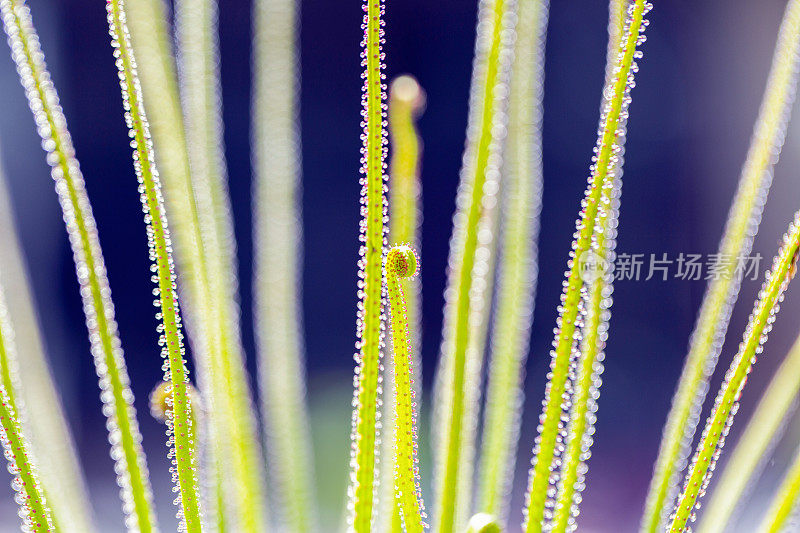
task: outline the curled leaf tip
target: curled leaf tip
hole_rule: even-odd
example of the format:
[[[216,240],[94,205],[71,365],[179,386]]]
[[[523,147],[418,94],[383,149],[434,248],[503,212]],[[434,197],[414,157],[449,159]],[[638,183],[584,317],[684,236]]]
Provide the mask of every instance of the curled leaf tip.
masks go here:
[[[418,270],[419,261],[416,253],[412,247],[408,245],[396,245],[388,252],[386,262],[387,272],[401,278],[416,276]]]

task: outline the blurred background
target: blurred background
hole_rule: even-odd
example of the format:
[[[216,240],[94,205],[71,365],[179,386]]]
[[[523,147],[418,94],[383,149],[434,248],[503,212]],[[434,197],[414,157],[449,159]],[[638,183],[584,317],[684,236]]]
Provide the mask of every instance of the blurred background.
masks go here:
[[[715,253],[744,158],[763,91],[785,0],[708,0],[704,2],[655,0],[629,118],[618,253],[666,254]],[[301,23],[304,263],[303,281],[309,400],[312,408],[318,490],[325,524],[338,524],[343,507],[348,460],[355,324],[359,178],[361,2],[301,1]],[[96,217],[164,531],[174,524],[163,426],[149,416],[146,397],[161,377],[145,232],[108,34],[104,1],[30,1],[44,51],[67,117]],[[617,281],[594,445],[579,523],[580,532],[625,532],[637,529],[664,422],[706,283],[656,277],[648,281]],[[89,483],[96,516],[103,532],[123,531],[115,481],[70,250],[49,172],[8,51],[0,54],[0,149],[52,367]],[[607,4],[601,0],[574,0],[551,5],[546,55],[543,140],[544,186],[538,290],[526,382],[526,401],[511,520],[513,532],[520,520],[526,474],[542,397],[564,268],[596,133],[606,51]],[[386,8],[387,77],[412,72],[427,92],[427,109],[418,124],[425,147],[422,168],[424,211],[421,248],[423,295],[423,410],[427,404],[439,347],[448,241],[464,138],[477,4],[463,1],[388,0]],[[250,157],[251,3],[244,0],[219,1],[226,154],[237,237],[244,340],[251,372],[255,371],[251,302],[251,178]],[[764,256],[761,271],[778,249],[778,241],[800,203],[800,120],[791,124],[754,250]],[[735,439],[772,373],[800,330],[800,289],[791,287],[771,338],[750,379],[731,438]],[[800,441],[800,419],[791,422],[737,526],[751,532]],[[744,283],[712,386],[715,392],[741,337],[762,278]],[[9,477],[0,484],[0,532],[18,530],[9,486]],[[428,435],[423,429],[421,445],[427,454]]]

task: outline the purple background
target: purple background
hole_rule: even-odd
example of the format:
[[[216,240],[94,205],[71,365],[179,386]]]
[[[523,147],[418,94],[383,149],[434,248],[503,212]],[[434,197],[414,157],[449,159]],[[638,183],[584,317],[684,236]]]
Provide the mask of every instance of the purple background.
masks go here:
[[[654,1],[629,122],[618,252],[648,254],[713,253],[716,249],[753,128],[785,0]],[[338,524],[348,456],[349,408],[355,329],[358,199],[361,3],[311,0],[302,3],[302,69],[303,201],[305,238],[304,303],[310,398],[314,410],[319,486],[326,524]],[[173,528],[162,428],[147,414],[146,397],[160,376],[145,236],[102,1],[64,0],[58,3],[31,1],[42,44],[65,110],[97,220],[164,529]],[[636,531],[663,425],[705,284],[674,279],[618,282],[592,459],[579,524],[583,532]],[[0,55],[0,143],[51,361],[87,475],[102,532],[123,530],[96,384],[68,245],[52,185],[9,54]],[[519,523],[523,487],[543,391],[562,277],[596,132],[605,56],[607,15],[605,1],[553,2],[547,44],[544,113],[544,204],[540,245],[540,273],[525,390],[527,394],[511,529]],[[387,4],[387,74],[414,73],[427,92],[427,109],[419,124],[425,145],[423,168],[424,219],[421,255],[424,292],[423,369],[426,388],[430,385],[439,345],[447,247],[464,138],[476,9],[475,2],[404,0]],[[250,2],[221,0],[220,21],[226,153],[239,250],[245,348],[254,371],[251,304],[249,104],[250,92]],[[798,127],[791,125],[755,249],[769,262],[794,211],[800,206]],[[790,290],[771,339],[746,388],[733,439],[798,330],[796,288]],[[746,515],[757,519],[800,438],[800,425],[791,422]],[[740,339],[760,282],[745,282],[712,386],[715,391]],[[5,488],[0,503],[0,531],[15,531],[15,517]],[[752,530],[745,519],[738,530]]]

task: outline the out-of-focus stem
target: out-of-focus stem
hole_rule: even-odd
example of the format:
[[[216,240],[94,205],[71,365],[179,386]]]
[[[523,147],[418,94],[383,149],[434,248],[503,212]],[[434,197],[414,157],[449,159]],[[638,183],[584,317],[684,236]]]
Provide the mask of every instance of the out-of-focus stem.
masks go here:
[[[75,451],[74,443],[44,351],[42,337],[17,233],[5,175],[0,170],[0,251],[0,277],[5,291],[10,322],[14,327],[19,383],[18,394],[27,414],[22,422],[29,446],[38,463],[38,472],[54,517],[58,517],[57,525],[62,533],[85,533],[95,531],[85,483]]]
[[[204,392],[203,399],[207,406],[208,468],[209,476],[203,482],[209,492],[207,499],[210,505],[204,515],[209,521],[213,521],[219,531],[225,532],[225,491],[224,483],[225,473],[230,471],[230,453],[225,453],[226,443],[222,408],[212,409],[212,405],[221,405],[211,385],[221,381],[212,377],[219,374],[219,329],[210,303],[213,299],[209,282],[209,263],[200,229],[200,216],[191,173],[174,57],[163,0],[130,0],[126,5],[127,19],[136,56],[145,104],[152,111],[150,118],[151,131],[173,238],[178,275],[180,280],[179,289],[194,359],[198,369],[198,384]]]
[[[304,343],[302,333],[301,291],[302,221],[300,194],[300,153],[298,96],[297,19],[298,2],[294,0],[257,0],[255,4],[254,49],[254,96],[252,104],[253,128],[252,142],[255,183],[253,197],[255,264],[254,286],[255,294],[256,339],[258,343],[259,375],[269,463],[276,483],[275,499],[280,518],[290,532],[301,533],[316,530],[316,513],[313,495],[313,469],[311,464],[310,433],[305,395]]]
[[[508,82],[512,60],[516,14],[516,0],[481,0],[479,4],[475,51],[471,84],[467,139],[456,202],[456,210],[451,238],[444,315],[443,338],[437,370],[433,426],[437,439],[434,450],[436,514],[434,518],[434,530],[447,533],[464,528],[470,513],[475,430],[479,414],[478,400],[488,314],[491,301],[489,287],[493,278],[491,274],[495,258],[495,227],[503,143],[505,134]]]
[[[479,513],[472,516],[468,523],[466,533],[500,533],[503,531],[498,521],[494,516],[487,513]]]
[[[504,172],[505,192],[500,239],[502,243],[499,263],[497,307],[493,329],[479,478],[479,510],[505,519],[513,478],[519,428],[522,397],[522,372],[528,349],[537,274],[537,245],[542,187],[541,130],[544,71],[544,54],[549,2],[545,0],[520,0],[518,4],[517,36],[510,85],[508,131]]]
[[[798,500],[800,496],[800,451],[798,451],[793,462],[771,504],[767,513],[759,529],[759,533],[779,533],[786,530],[788,521],[792,514],[797,508]]]
[[[210,410],[214,412],[211,429],[221,468],[222,481],[231,488],[223,491],[225,506],[223,513],[228,527],[234,531],[253,532],[264,531],[267,526],[265,471],[240,336],[234,233],[226,182],[226,171],[222,148],[223,144],[219,84],[219,54],[216,34],[217,22],[217,3],[213,0],[192,1],[182,0],[175,4],[181,96],[183,104],[185,127],[194,195],[205,263],[206,296],[203,302],[206,315],[203,325],[208,335],[210,377],[209,396]]]
[[[774,375],[739,439],[719,478],[715,482],[716,487],[704,511],[697,532],[702,533],[722,533],[760,465],[764,463],[786,417],[796,399],[800,384],[800,337],[794,345]]]
[[[783,238],[782,246],[775,258],[760,291],[737,354],[731,364],[716,398],[712,412],[708,419],[685,480],[684,487],[675,507],[672,522],[669,529],[669,533],[683,533],[689,521],[693,519],[693,514],[699,500],[704,495],[726,437],[738,408],[738,403],[748,375],[763,347],[779,309],[783,294],[794,275],[800,244],[800,210]]]
[[[157,531],[151,487],[126,368],[114,314],[114,308],[94,217],[57,93],[48,73],[37,35],[32,23],[29,9],[23,0],[1,0],[0,7],[14,60],[45,151],[61,206],[73,253],[91,347],[105,409],[118,483],[122,489],[121,493],[127,526],[145,533]]]
[[[800,48],[800,1],[791,0],[786,9],[772,61],[772,65],[750,146],[720,246],[720,257],[732,258],[722,262],[723,272],[708,286],[691,339],[688,353],[666,423],[650,486],[641,527],[641,533],[656,533],[664,528],[678,487],[679,475],[684,470],[703,401],[724,340],[732,309],[739,291],[742,275],[737,264],[750,253],[772,179],[772,169],[778,158],[784,139],[791,106],[795,96]]]

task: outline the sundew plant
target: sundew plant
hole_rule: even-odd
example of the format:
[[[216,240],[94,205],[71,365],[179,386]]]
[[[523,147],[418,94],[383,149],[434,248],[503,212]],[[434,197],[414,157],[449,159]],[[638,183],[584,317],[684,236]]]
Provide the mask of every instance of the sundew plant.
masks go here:
[[[791,344],[791,289],[800,256],[800,211],[791,122],[800,63],[800,0],[722,4],[715,20],[710,6],[642,0],[610,0],[608,6],[543,0],[481,0],[469,10],[458,2],[430,5],[364,0],[362,11],[283,0],[257,0],[239,5],[211,0],[110,0],[60,8],[81,21],[69,36],[76,49],[60,50],[52,6],[0,0],[0,12],[8,44],[8,103],[0,106],[6,171],[0,172],[0,435],[11,488],[0,502],[0,531],[92,533],[410,532],[779,532],[800,529],[800,432],[794,412],[800,387],[800,339]],[[64,296],[42,268],[57,247],[67,249]],[[737,52],[703,63],[732,19],[740,25],[723,42],[737,42]],[[58,230],[46,238],[31,238],[48,221],[46,197],[61,209]],[[760,107],[737,94],[745,80],[762,92]],[[318,44],[340,30],[351,41],[340,48]],[[16,149],[25,135],[38,136],[39,152]],[[248,80],[237,85],[226,77],[239,64]],[[107,80],[102,98],[91,91],[96,76]],[[724,224],[706,212],[729,207]],[[74,99],[103,120],[84,118]],[[141,319],[136,297],[154,309]],[[90,38],[95,21],[103,42]],[[77,90],[61,79],[80,78]]]

